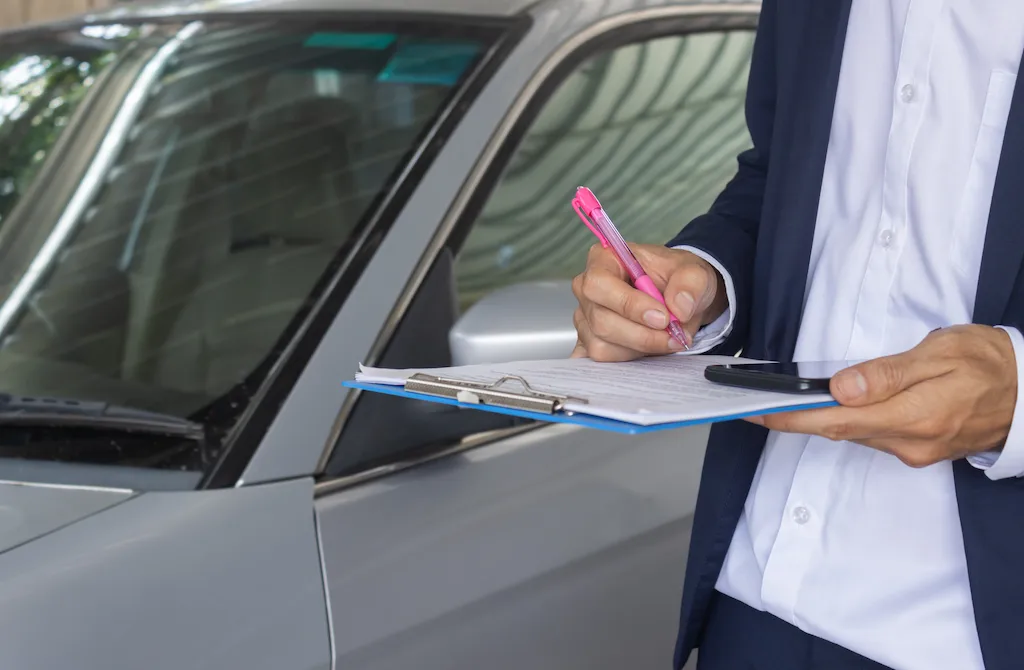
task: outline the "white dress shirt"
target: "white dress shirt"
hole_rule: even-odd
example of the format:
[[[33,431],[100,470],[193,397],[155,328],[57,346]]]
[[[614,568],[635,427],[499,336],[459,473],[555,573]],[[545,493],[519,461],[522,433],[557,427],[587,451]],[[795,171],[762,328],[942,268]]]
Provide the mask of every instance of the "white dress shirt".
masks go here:
[[[935,328],[971,322],[993,186],[1012,94],[1024,44],[1024,0],[853,0],[807,278],[804,310],[794,360],[862,360],[909,350]],[[891,456],[859,445],[771,432],[716,586],[720,592],[896,670],[983,669],[950,462],[915,470]],[[993,479],[1024,475],[1024,393],[1020,393],[1009,440],[1002,451],[970,458]],[[731,325],[735,296],[728,276],[730,311],[701,333],[697,354],[719,342]],[[1016,356],[1019,380],[1024,380],[1024,337],[1008,327]]]

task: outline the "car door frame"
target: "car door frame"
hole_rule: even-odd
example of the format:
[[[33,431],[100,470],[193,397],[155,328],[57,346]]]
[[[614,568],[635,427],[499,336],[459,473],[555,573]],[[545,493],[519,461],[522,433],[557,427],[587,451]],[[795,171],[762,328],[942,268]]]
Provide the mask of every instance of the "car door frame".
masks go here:
[[[461,246],[519,144],[552,94],[578,65],[596,52],[622,46],[635,41],[721,30],[750,30],[756,27],[759,3],[698,3],[683,5],[666,5],[625,12],[594,23],[575,33],[550,52],[524,86],[484,150],[434,234],[372,347],[361,362],[372,367],[379,360],[441,251],[447,247],[456,251]],[[349,476],[326,479],[317,484],[318,496],[471,450],[545,426],[535,423],[467,435],[460,442],[423,455],[387,463]],[[335,438],[321,454],[316,469],[318,475],[324,473],[334,448],[362,392],[354,389],[345,399],[337,416],[333,432]]]

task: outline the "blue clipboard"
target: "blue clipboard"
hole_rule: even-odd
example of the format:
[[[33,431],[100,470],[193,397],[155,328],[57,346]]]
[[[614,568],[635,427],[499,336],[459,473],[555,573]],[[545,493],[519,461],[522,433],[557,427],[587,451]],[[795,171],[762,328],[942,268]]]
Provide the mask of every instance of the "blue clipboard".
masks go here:
[[[796,402],[792,405],[777,409],[743,413],[719,417],[650,425],[641,425],[579,413],[553,412],[555,413],[536,412],[490,404],[476,404],[460,402],[457,399],[407,391],[404,386],[398,385],[376,384],[352,381],[343,383],[344,387],[392,396],[458,407],[470,410],[483,411],[533,420],[541,422],[576,425],[589,428],[626,435],[639,435],[694,426],[742,419],[751,416],[762,416],[770,414],[835,406],[839,403],[834,401],[803,403]]]

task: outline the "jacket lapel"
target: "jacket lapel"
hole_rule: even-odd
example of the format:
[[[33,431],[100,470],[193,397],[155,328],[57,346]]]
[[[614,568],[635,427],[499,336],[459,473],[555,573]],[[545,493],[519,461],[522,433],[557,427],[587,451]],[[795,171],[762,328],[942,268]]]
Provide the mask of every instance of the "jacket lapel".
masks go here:
[[[999,670],[1019,667],[1023,644],[1019,635],[1020,621],[1019,608],[1012,605],[1024,601],[1024,583],[1020,580],[1019,565],[1011,558],[1022,554],[1022,541],[1018,534],[1004,531],[1018,522],[1024,510],[1024,489],[1019,478],[993,482],[966,461],[960,460],[953,464],[956,493],[968,567],[975,619],[986,667]],[[1024,182],[1024,86],[1018,84],[1013,96],[994,188],[976,296],[974,321],[979,324],[1024,326],[1019,296],[1014,297],[1024,256],[1024,208],[1022,204],[1021,187]],[[1014,309],[1007,313],[1012,299]]]
[[[994,188],[976,296],[974,322],[988,325],[1022,325],[1003,323],[1004,315],[1017,281],[1024,255],[1024,209],[1022,202],[1021,190],[1024,185],[1024,86],[1018,84],[1013,96]]]

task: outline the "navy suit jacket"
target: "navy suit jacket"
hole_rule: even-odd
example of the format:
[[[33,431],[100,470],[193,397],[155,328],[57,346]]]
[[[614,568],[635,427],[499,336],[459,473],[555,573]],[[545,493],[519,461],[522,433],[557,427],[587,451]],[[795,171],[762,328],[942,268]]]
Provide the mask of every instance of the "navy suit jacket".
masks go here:
[[[851,0],[764,0],[751,68],[745,112],[754,149],[739,155],[737,173],[707,213],[687,226],[669,245],[688,244],[712,254],[729,271],[735,284],[734,330],[715,353],[743,352],[750,358],[791,361],[801,318],[809,260]],[[978,633],[987,670],[1018,670],[1024,666],[1024,479],[990,481],[983,472],[962,460],[952,463]],[[743,421],[716,425],[711,432],[697,504],[682,601],[675,667],[680,668],[699,643],[709,603],[767,436],[766,430]],[[1024,279],[1021,275],[1024,236],[1024,85],[1014,93],[988,224],[973,322],[1024,328]]]

